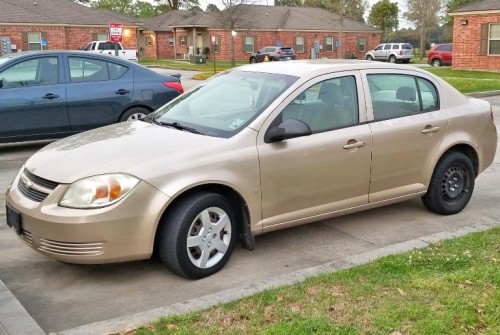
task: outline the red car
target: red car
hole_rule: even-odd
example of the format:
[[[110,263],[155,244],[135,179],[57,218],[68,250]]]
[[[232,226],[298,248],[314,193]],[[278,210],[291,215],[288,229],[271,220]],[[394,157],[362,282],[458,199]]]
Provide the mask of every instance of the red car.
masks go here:
[[[427,63],[435,67],[446,65],[452,65],[452,46],[451,42],[446,44],[437,44],[433,46],[430,50],[428,54],[428,58]]]

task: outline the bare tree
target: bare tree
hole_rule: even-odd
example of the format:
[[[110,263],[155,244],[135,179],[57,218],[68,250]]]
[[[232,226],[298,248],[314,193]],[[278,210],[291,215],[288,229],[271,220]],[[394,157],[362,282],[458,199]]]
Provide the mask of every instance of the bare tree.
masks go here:
[[[438,16],[442,5],[441,0],[406,0],[408,11],[404,15],[408,20],[414,23],[420,35],[420,59],[423,59],[427,38],[427,31],[438,24]]]
[[[245,29],[251,21],[251,10],[247,5],[253,4],[256,1],[252,0],[221,0],[222,6],[223,8],[220,12],[214,13],[220,24],[231,31],[231,65],[235,67],[235,43],[234,43],[236,31],[238,29]]]

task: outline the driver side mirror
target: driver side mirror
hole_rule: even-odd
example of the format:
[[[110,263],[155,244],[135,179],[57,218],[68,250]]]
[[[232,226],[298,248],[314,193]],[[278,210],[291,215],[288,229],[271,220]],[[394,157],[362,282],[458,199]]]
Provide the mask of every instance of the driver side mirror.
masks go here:
[[[303,136],[307,136],[312,134],[310,127],[305,122],[292,118],[284,121],[278,126],[269,128],[265,135],[264,140],[266,143],[270,143],[277,142],[289,139]]]

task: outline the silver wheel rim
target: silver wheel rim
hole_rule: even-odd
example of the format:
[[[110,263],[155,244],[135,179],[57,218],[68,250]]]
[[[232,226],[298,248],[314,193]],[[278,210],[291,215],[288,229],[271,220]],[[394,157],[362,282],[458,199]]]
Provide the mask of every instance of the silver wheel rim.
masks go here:
[[[439,67],[440,63],[439,60],[434,60],[432,63],[433,66],[435,67]]]
[[[187,238],[187,250],[188,256],[193,265],[202,269],[207,269],[212,267],[220,262],[228,250],[232,235],[231,223],[229,217],[225,211],[218,207],[210,207],[198,214],[190,226]]]
[[[127,121],[139,120],[140,119],[147,115],[143,113],[133,113],[135,114],[131,114],[127,119]]]
[[[396,63],[396,58],[393,56],[391,56],[389,60],[390,60],[390,63]]]

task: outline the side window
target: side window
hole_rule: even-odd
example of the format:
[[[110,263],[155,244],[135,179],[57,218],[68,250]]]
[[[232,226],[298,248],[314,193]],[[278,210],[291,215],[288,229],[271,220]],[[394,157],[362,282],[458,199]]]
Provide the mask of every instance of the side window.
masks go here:
[[[390,50],[391,49],[391,45],[389,44],[388,44],[384,46],[384,50]]]
[[[383,47],[383,45],[380,45],[375,48],[376,51],[383,50],[384,45]]]
[[[108,62],[109,79],[113,80],[117,79],[121,77],[127,72],[128,68],[125,66],[119,64]]]
[[[437,91],[433,84],[422,78],[415,77],[410,75],[386,74],[372,74],[367,76],[372,102],[374,117],[375,121],[403,117],[437,109],[439,105]]]
[[[422,111],[426,112],[439,109],[439,102],[437,90],[433,84],[427,80],[422,78],[417,78],[420,94],[422,105]]]
[[[398,44],[392,44],[392,49],[395,50],[399,50],[400,49],[400,45]]]
[[[355,125],[359,122],[358,103],[355,79],[352,75],[328,80],[314,84],[298,95],[297,98],[285,107],[278,118],[280,122],[293,118],[300,120],[308,124],[313,133],[317,133],[350,126]]]
[[[76,57],[70,57],[69,59],[70,75],[71,83],[87,82],[109,80],[107,62],[99,60]]]
[[[33,59],[21,62],[12,66],[0,73],[1,87],[5,89],[6,88],[24,87],[28,86],[50,85],[58,83],[58,61],[57,57],[46,57],[42,58]]]

